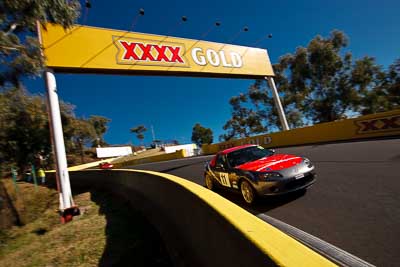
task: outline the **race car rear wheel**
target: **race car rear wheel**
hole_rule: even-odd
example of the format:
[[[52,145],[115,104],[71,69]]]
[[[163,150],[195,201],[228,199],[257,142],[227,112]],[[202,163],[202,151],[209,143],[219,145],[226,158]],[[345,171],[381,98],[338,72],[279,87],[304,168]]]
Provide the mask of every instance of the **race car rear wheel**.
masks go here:
[[[247,204],[251,204],[254,203],[256,196],[253,188],[250,184],[250,183],[245,180],[243,180],[240,185],[240,187],[241,193],[243,198]]]
[[[210,175],[206,174],[205,177],[205,182],[206,186],[209,190],[213,190],[214,188],[213,180],[212,179]]]

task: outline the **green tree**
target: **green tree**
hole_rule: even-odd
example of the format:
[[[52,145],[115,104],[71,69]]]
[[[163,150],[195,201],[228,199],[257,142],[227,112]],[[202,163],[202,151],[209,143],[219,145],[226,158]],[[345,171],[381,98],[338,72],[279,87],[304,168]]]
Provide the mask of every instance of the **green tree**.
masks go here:
[[[42,97],[36,96],[30,96],[25,90],[17,89],[11,89],[1,94],[1,104],[3,113],[0,118],[1,131],[0,151],[2,151],[2,161],[13,162],[22,170],[30,163],[34,162],[36,156],[40,154],[48,155],[51,151],[48,126],[48,121],[45,104]]]
[[[211,144],[213,141],[213,133],[211,129],[210,128],[206,128],[202,126],[198,123],[196,123],[193,128],[192,131],[192,135],[191,140],[195,143],[200,147],[204,144]]]
[[[318,35],[310,42],[306,48],[299,47],[294,55],[286,55],[279,60],[278,70],[280,75],[277,79],[279,84],[282,84],[282,88],[285,100],[290,102],[294,109],[301,111],[306,116],[305,119],[313,123],[332,121],[343,118],[346,113],[352,110],[358,93],[351,83],[352,59],[351,53],[344,53],[343,50],[347,45],[348,39],[343,32],[335,30],[326,39]]]
[[[11,84],[20,88],[20,79],[24,76],[38,76],[43,68],[44,60],[41,54],[36,32],[36,23],[44,24],[48,22],[59,24],[66,28],[71,26],[75,22],[79,15],[80,5],[78,0],[61,1],[45,0],[39,0],[35,1],[29,0],[5,0],[0,2],[0,64],[2,67],[0,71],[0,86]]]
[[[384,89],[388,99],[389,105],[387,108],[388,110],[400,108],[400,58],[399,58],[391,65],[390,66],[388,71],[386,75],[385,83],[384,84],[385,88]]]
[[[131,134],[132,133],[135,133],[137,138],[139,139],[142,145],[143,145],[144,134],[145,130],[146,132],[147,130],[144,125],[140,125],[135,127],[134,127],[130,129]]]
[[[13,88],[0,92],[0,165],[17,165],[21,171],[30,163],[36,162],[39,157],[46,159],[48,164],[51,164],[51,148],[48,117],[45,98],[40,95],[30,95],[24,88]],[[96,133],[93,125],[84,119],[76,118],[73,111],[74,107],[70,104],[62,102],[60,104],[66,150],[69,155],[76,153],[82,155],[86,144],[96,139]]]
[[[360,95],[358,112],[359,110],[362,115],[397,109],[395,108],[400,108],[400,59],[396,60],[392,65],[390,65],[387,71],[383,71],[381,67],[376,64],[374,58],[366,57],[356,62],[353,72],[353,79],[352,81],[354,85],[359,87],[362,94]]]
[[[236,138],[242,138],[261,133],[277,130],[280,126],[278,115],[274,103],[271,91],[268,87],[267,83],[263,80],[256,80],[254,84],[250,86],[247,92],[231,98],[229,103],[230,103],[232,111],[232,117],[224,124],[223,129],[227,132],[219,136],[220,141],[227,141]],[[289,103],[289,99],[282,99],[288,122],[291,128],[302,126],[303,124],[300,113],[293,104]]]
[[[91,122],[84,119],[73,119],[72,124],[73,130],[74,128],[73,138],[72,138],[76,144],[79,149],[79,150],[81,157],[81,162],[85,164],[84,155],[84,146],[89,143],[93,143],[96,139],[97,138],[96,131],[94,127],[91,123]]]
[[[105,117],[96,115],[91,115],[88,121],[92,124],[95,130],[97,138],[96,136],[96,138],[92,145],[92,147],[103,146],[108,144],[104,141],[104,137],[103,137],[107,130],[107,124],[112,121],[111,120]]]
[[[342,32],[335,30],[326,38],[317,36],[311,40],[307,47],[298,47],[294,54],[288,54],[280,57],[279,62],[273,66],[275,74],[275,79],[290,128],[300,127],[304,125],[337,120],[344,118],[349,114],[367,114],[389,110],[400,107],[400,59],[394,62],[385,73],[372,57],[365,57],[354,61],[350,52],[344,51],[348,42],[346,35]],[[257,80],[249,87],[247,92],[231,98],[232,116],[222,128],[227,132],[219,137],[222,141],[238,137],[244,137],[254,134],[274,131],[280,128],[280,123],[270,89],[264,80]]]
[[[43,97],[39,96],[30,96],[24,88],[21,82],[22,77],[39,76],[43,68],[44,60],[41,53],[36,31],[37,23],[44,24],[48,22],[62,25],[66,28],[71,26],[79,16],[80,5],[78,0],[64,1],[40,0],[36,1],[26,0],[5,0],[0,2],[0,62],[1,66],[0,73],[1,100],[2,114],[0,118],[1,129],[0,134],[0,160],[12,162],[18,164],[20,168],[33,160],[38,153],[48,155],[51,150],[49,138],[49,127]],[[64,120],[66,114],[62,114]]]

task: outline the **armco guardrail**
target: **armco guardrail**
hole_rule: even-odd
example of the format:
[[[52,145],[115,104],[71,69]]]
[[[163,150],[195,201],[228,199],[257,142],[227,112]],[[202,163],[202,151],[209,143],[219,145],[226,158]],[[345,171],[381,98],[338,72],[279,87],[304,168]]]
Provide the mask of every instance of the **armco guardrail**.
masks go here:
[[[129,200],[133,207],[143,212],[146,216],[159,231],[165,242],[170,255],[175,266],[297,266],[335,266],[335,264],[273,227],[222,197],[194,183],[175,176],[148,171],[122,170],[87,170],[87,171],[70,172],[71,181],[73,188],[81,187],[103,189]]]
[[[214,154],[221,150],[231,147],[244,144],[258,144],[267,148],[322,143],[350,140],[356,140],[372,138],[396,136],[400,136],[400,109],[388,112],[380,113],[358,117],[359,118],[348,119],[314,125],[309,127],[299,128],[287,131],[250,137],[221,143],[202,146],[203,154]]]
[[[114,165],[117,169],[118,168],[135,165],[140,164],[164,161],[183,158],[186,156],[184,150],[180,150],[173,153],[158,155],[148,157],[137,159],[128,160],[124,160],[124,158],[116,159],[118,160],[111,161]]]

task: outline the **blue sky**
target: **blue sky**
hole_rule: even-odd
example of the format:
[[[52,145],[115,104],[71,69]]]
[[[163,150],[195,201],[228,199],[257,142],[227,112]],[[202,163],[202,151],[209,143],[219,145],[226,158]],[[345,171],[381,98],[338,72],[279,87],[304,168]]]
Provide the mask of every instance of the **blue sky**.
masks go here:
[[[268,49],[272,63],[278,62],[279,57],[287,53],[293,53],[298,46],[306,46],[315,35],[327,36],[334,28],[344,31],[350,39],[349,49],[356,59],[367,55],[375,57],[378,63],[386,67],[400,56],[400,26],[398,14],[400,7],[400,1],[392,0],[374,1],[370,0],[304,1],[251,1],[224,0],[220,1],[158,1],[128,1],[124,0],[102,1],[91,0],[92,6],[87,17],[86,24],[92,26],[125,30],[129,30],[140,7],[145,9],[145,16],[139,18],[133,30],[140,32],[196,39],[200,39],[203,34],[212,29],[204,39],[211,41],[224,43],[231,39],[246,25],[250,31],[241,33],[232,43],[251,47],[261,38],[269,33],[273,33],[273,38],[260,41],[257,46]],[[183,143],[190,142],[193,125],[197,122],[212,129],[214,133],[214,142],[218,142],[218,136],[223,133],[222,126],[230,117],[230,107],[228,102],[231,97],[247,90],[253,80],[231,79],[134,76],[71,74],[56,74],[58,90],[61,99],[76,105],[75,114],[80,117],[88,117],[92,115],[101,115],[112,119],[104,139],[111,144],[125,144],[132,141],[138,145],[138,140],[129,132],[129,128],[143,124],[149,129],[145,134],[145,142],[149,143],[152,139],[149,125],[153,125],[157,139],[175,139]],[[44,82],[41,78],[25,81],[26,88],[33,93],[45,93]],[[185,24],[180,23],[180,19],[184,14],[189,19]],[[221,21],[221,26],[212,28],[216,20]],[[78,23],[84,23],[82,17]]]

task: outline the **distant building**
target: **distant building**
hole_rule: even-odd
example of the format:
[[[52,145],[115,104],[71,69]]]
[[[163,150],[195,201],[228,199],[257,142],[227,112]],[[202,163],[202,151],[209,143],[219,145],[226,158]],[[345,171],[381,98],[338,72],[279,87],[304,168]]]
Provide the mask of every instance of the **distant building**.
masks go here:
[[[173,153],[179,150],[185,150],[185,154],[187,157],[192,156],[198,155],[198,148],[196,144],[187,144],[183,145],[178,145],[164,146],[164,151],[167,153]]]

